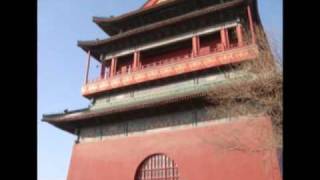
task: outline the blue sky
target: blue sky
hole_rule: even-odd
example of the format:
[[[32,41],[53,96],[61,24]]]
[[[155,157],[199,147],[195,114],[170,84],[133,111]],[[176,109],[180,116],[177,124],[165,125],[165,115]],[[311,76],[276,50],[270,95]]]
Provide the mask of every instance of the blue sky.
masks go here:
[[[51,113],[63,111],[65,109],[75,109],[88,106],[89,101],[81,96],[80,91],[84,78],[86,54],[76,45],[77,40],[89,40],[106,38],[106,34],[95,25],[92,21],[92,16],[103,16],[118,15],[139,8],[146,0],[57,0],[38,0],[38,113],[37,117],[38,125],[38,180],[65,180],[66,178],[75,137],[72,135],[40,121],[43,113]],[[259,8],[260,14],[265,30],[277,40],[277,46],[282,48],[282,0],[259,0]],[[92,66],[94,70],[99,70],[94,66]],[[96,73],[97,71],[91,72]]]

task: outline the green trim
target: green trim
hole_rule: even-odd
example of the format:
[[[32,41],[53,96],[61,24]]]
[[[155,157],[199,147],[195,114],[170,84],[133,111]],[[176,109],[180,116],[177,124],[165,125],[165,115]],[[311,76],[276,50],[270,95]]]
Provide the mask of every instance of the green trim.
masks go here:
[[[125,97],[131,93],[119,94],[116,96],[110,97],[105,97],[97,100],[95,104],[91,108],[91,110],[97,110],[107,108],[116,108],[124,106],[132,106],[142,104],[146,104],[164,100],[182,97],[200,93],[204,93],[208,91],[213,88],[226,84],[230,83],[234,80],[247,80],[253,76],[246,74],[242,72],[234,72],[229,74],[230,78],[225,78],[226,74],[212,75],[208,75],[204,77],[199,77],[199,83],[194,83],[195,79],[191,79],[180,82],[158,87],[144,90],[136,91],[134,93],[134,97],[129,97],[131,96]],[[125,96],[124,97],[117,99],[116,98],[121,96]],[[107,100],[109,98],[111,99],[108,103]]]

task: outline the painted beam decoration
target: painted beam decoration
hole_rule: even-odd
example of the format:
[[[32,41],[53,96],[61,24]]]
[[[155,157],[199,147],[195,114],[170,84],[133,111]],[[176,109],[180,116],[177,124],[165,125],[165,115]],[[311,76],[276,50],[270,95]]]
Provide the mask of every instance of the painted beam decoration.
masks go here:
[[[250,45],[239,48],[232,49],[218,53],[215,53],[185,60],[180,62],[170,64],[161,66],[147,68],[128,74],[118,76],[108,79],[104,79],[95,82],[89,83],[83,86],[81,92],[83,96],[87,97],[91,95],[109,90],[127,86],[141,83],[143,82],[165,78],[182,74],[200,70],[219,66],[227,64],[240,62],[257,58],[258,53],[258,49],[256,45]]]

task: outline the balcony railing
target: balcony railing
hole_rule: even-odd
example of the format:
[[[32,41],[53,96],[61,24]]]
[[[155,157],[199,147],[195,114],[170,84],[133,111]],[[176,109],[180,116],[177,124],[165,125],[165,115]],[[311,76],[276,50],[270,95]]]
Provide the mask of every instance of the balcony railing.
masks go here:
[[[127,67],[127,71],[117,72],[113,77],[105,78],[100,78],[90,81],[82,87],[82,94],[85,96],[89,96],[101,92],[117,88],[123,87],[157,79],[164,78],[177,75],[199,70],[227,64],[234,63],[246,60],[253,59],[257,57],[258,50],[256,44],[246,44],[240,47],[236,44],[230,44],[229,48],[223,48],[219,47],[213,48],[207,47],[199,49],[199,54],[196,56],[192,56],[192,54],[189,54],[172,58],[159,60],[159,61],[150,64],[142,65],[137,71],[132,71],[130,67]]]

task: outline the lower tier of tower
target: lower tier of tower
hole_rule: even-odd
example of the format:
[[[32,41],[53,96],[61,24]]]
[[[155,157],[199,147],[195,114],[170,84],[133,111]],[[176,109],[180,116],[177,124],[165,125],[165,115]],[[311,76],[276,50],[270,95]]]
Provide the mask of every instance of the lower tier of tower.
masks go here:
[[[246,116],[204,121],[193,124],[185,124],[142,131],[125,135],[117,135],[89,141],[83,141],[74,145],[72,155],[68,176],[68,180],[154,180],[158,179],[167,180],[212,180],[216,179],[233,180],[238,180],[242,179],[251,180],[281,180],[281,174],[280,165],[276,146],[273,139],[272,123],[269,117],[262,115]]]

